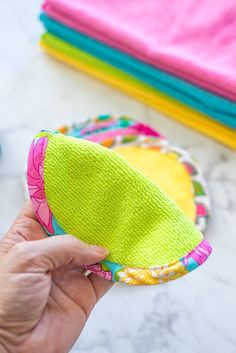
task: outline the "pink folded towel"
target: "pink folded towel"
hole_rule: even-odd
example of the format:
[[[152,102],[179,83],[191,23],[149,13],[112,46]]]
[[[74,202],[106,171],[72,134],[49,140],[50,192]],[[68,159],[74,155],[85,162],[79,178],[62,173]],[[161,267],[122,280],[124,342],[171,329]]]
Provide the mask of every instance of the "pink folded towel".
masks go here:
[[[236,58],[236,5],[235,0],[173,0],[169,1],[163,0],[95,0],[46,0],[43,9],[51,17],[72,28],[128,53],[148,63],[189,81],[202,87],[232,100],[236,101],[236,72],[235,68]]]

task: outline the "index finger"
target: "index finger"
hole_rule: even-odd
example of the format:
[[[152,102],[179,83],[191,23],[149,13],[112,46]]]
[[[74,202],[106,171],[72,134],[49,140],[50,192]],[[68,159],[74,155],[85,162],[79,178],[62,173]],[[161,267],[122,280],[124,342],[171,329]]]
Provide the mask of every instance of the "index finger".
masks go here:
[[[38,240],[42,239],[47,238],[47,234],[43,228],[37,220],[35,216],[30,202],[26,202],[16,219],[9,230],[0,242],[0,260],[10,251],[12,247],[21,242],[26,241]]]

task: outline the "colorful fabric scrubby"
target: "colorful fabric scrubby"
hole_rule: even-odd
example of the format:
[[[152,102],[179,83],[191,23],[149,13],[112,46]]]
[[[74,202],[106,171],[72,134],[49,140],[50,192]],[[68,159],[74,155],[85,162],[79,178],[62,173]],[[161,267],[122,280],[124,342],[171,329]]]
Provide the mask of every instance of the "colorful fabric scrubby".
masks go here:
[[[201,174],[198,167],[182,150],[172,146],[161,134],[147,126],[125,117],[115,119],[109,116],[100,117],[69,127],[63,127],[54,132],[43,131],[36,136],[32,143],[29,154],[27,176],[30,197],[36,216],[49,235],[69,233],[88,243],[102,245],[110,250],[106,260],[88,267],[89,270],[107,279],[135,285],[164,283],[188,273],[203,263],[211,253],[211,248],[198,229],[204,230],[209,212],[209,203],[205,186],[201,179]],[[180,188],[175,182],[179,179]]]

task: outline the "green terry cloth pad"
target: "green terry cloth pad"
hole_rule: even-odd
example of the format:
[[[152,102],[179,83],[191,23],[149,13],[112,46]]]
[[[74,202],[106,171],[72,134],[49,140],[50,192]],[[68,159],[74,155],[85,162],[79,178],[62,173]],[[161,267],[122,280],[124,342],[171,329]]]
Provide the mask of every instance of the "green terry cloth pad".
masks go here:
[[[210,198],[202,172],[198,161],[187,151],[175,145],[165,137],[159,131],[148,125],[126,116],[115,117],[112,115],[104,114],[95,116],[71,125],[63,125],[57,130],[69,136],[73,137],[86,139],[100,144],[106,147],[114,150],[124,158],[132,165],[153,181],[167,193],[177,204],[202,233],[205,231],[210,214]]]
[[[105,261],[89,266],[89,270],[105,278],[134,285],[163,283],[182,276],[205,262],[211,251],[211,247],[194,225],[173,201],[151,180],[133,167],[114,151],[93,142],[66,136],[57,132],[42,131],[35,138],[30,149],[27,174],[29,193],[36,216],[49,235],[69,233],[86,242],[106,247],[110,252]]]

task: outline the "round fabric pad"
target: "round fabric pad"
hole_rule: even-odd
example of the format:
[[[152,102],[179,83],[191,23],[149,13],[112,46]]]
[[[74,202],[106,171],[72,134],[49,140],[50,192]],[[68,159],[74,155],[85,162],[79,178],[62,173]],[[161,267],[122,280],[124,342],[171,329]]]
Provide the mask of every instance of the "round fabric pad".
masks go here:
[[[71,126],[58,129],[63,133],[43,131],[35,137],[30,149],[27,174],[30,197],[37,217],[49,235],[69,233],[91,244],[97,244],[108,248],[110,252],[106,260],[88,267],[90,271],[108,279],[135,285],[163,283],[186,274],[205,262],[211,251],[211,247],[199,231],[205,228],[209,207],[207,194],[198,165],[188,153],[170,144],[161,134],[150,127],[126,117],[115,118],[108,116],[102,116]]]

